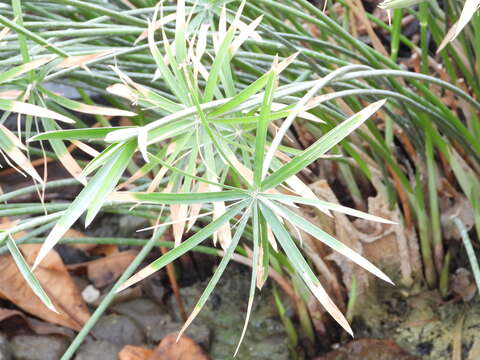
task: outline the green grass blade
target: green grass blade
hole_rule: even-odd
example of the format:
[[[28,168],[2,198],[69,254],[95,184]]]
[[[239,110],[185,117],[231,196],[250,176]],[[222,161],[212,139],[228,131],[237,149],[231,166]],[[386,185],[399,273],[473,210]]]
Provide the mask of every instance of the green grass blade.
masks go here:
[[[295,157],[288,163],[284,165],[269,176],[262,182],[262,189],[265,190],[275,187],[293,175],[294,175],[316,160],[320,156],[324,154],[361,125],[372,115],[385,104],[386,100],[381,100],[370,105],[345,121],[330,131],[305,150],[299,155]]]
[[[117,292],[119,292],[144,279],[165,266],[192,249],[214,233],[217,230],[240,212],[246,205],[243,201],[235,205],[228,210],[221,216],[204,227],[178,246],[168,252],[137,273],[120,286]]]
[[[235,29],[232,25],[227,32],[224,39],[220,46],[217,54],[212,65],[207,81],[204,92],[203,102],[208,102],[212,101],[214,92],[217,87],[218,79],[223,65],[230,55],[230,46],[234,37],[235,33]]]
[[[337,252],[343,255],[363,268],[386,282],[393,284],[390,278],[374,265],[366,259],[327,233],[311,223],[307,220],[281,205],[273,203],[264,199],[263,202],[273,211],[275,211],[287,220],[304,231],[316,238]]]
[[[51,61],[54,57],[50,56],[48,57],[44,57],[30,62],[22,65],[17,66],[6,71],[0,74],[0,84],[4,83],[13,79],[21,75],[37,68]]]
[[[205,289],[194,308],[191,314],[179,332],[177,339],[179,339],[187,328],[190,325],[201,310],[210,296],[221,277],[231,259],[241,237],[243,233],[250,215],[250,208],[248,208],[244,214],[243,214],[233,238],[214,274]]]
[[[229,101],[209,112],[208,115],[209,119],[219,116],[234,109],[239,105],[245,101],[249,99],[264,87],[270,78],[271,72],[265,74],[256,80],[252,83],[246,88],[239,92],[236,96],[232,97]]]
[[[136,142],[131,140],[123,145],[119,154],[112,163],[113,163],[109,170],[108,175],[99,185],[95,194],[90,203],[87,213],[85,223],[86,228],[90,224],[103,205],[104,202],[108,196],[114,189],[136,150],[137,145]]]
[[[352,216],[372,221],[388,224],[396,224],[395,222],[373,215],[348,207],[333,203],[316,199],[296,196],[281,194],[262,194],[262,196],[269,199],[276,200],[288,204],[292,204],[294,203],[306,205],[317,206],[334,211],[336,211]]]
[[[68,109],[79,112],[83,113],[96,115],[117,116],[128,116],[126,117],[136,116],[137,114],[129,111],[118,109],[99,106],[85,104],[66,98],[44,88],[40,86],[40,91],[48,97],[60,105]]]
[[[50,310],[59,313],[55,308],[53,303],[43,289],[40,283],[33,273],[30,269],[28,265],[13,239],[9,236],[8,236],[6,244],[17,266],[23,277],[29,286],[38,297],[45,305]]]
[[[273,70],[268,77],[263,101],[260,110],[259,120],[257,124],[256,134],[255,149],[254,183],[254,187],[259,187],[262,179],[263,169],[263,163],[265,155],[265,146],[267,138],[269,120],[276,81],[276,75]]]
[[[245,320],[241,335],[236,349],[234,354],[234,358],[236,356],[243,341],[249,322],[251,314],[255,292],[256,285],[258,276],[258,269],[259,247],[259,229],[259,214],[258,205],[256,200],[253,205],[254,206],[253,213],[253,243],[252,266],[251,281],[250,285],[248,302]]]
[[[0,15],[0,24],[1,24],[13,30],[31,40],[44,47],[50,51],[62,57],[68,57],[69,55],[61,49],[54,45],[50,43],[38,35],[28,30],[24,27],[17,24],[11,21],[4,16]]]
[[[352,329],[344,316],[328,295],[323,287],[296,246],[292,238],[273,212],[267,206],[260,202],[261,211],[267,222],[271,227],[276,237],[291,263],[310,290],[328,312],[349,334],[353,335]]]
[[[475,252],[473,248],[472,243],[467,230],[465,226],[457,216],[454,221],[460,232],[466,251],[472,270],[479,294],[480,294],[480,268],[478,260],[475,255]]]
[[[85,179],[81,176],[82,170],[81,168],[70,153],[65,145],[62,140],[56,139],[50,139],[49,142],[58,159],[69,173],[80,182],[85,185],[86,184]],[[49,131],[53,131],[56,129],[55,124],[53,120],[44,118],[42,122],[45,130]]]
[[[72,119],[58,113],[42,107],[35,105],[23,102],[12,100],[0,99],[0,110],[14,112],[26,115],[36,116],[40,116],[53,119],[67,123],[75,123]]]
[[[86,128],[80,129],[58,130],[48,131],[34,136],[27,140],[27,142],[56,139],[67,140],[85,140],[102,139],[111,132],[116,130],[125,129],[125,127],[110,127],[106,128]]]
[[[221,201],[232,201],[243,200],[249,197],[245,191],[237,190],[225,190],[227,191],[213,192],[191,193],[163,193],[157,192],[153,193],[143,192],[118,192],[111,195],[109,200],[138,203],[153,204],[186,204],[205,203]]]
[[[91,214],[95,213],[101,205],[92,203],[97,200],[102,203],[110,191],[112,191],[116,184],[116,182],[110,179],[116,180],[119,172],[121,174],[125,168],[127,160],[129,160],[136,144],[133,140],[131,143],[127,143],[121,151],[117,151],[115,155],[106,162],[104,166],[100,169],[76,198],[58,221],[47,237],[38,254],[33,267],[34,270],[65,233],[89,207],[92,207]]]

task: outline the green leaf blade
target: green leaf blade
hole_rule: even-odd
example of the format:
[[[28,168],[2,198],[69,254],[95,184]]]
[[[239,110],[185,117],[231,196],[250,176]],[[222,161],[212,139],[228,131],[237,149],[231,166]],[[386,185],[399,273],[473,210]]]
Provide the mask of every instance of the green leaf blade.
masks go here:
[[[370,105],[348,119],[330,131],[305,150],[299,155],[295,157],[289,162],[274,172],[262,182],[262,189],[265,190],[272,188],[280,184],[287,179],[302,170],[328,151],[356,129],[385,104],[386,100],[380,100]]]

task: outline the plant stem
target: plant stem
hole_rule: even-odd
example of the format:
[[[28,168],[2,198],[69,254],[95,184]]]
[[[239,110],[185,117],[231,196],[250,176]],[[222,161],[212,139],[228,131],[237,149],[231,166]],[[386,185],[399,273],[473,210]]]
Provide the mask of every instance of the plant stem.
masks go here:
[[[70,345],[60,360],[67,360],[71,359],[76,351],[83,341],[84,339],[106,310],[115,297],[117,289],[129,278],[150,252],[154,246],[156,246],[158,240],[168,227],[166,226],[157,229],[149,241],[144,245],[142,249],[114,285],[102,301]]]

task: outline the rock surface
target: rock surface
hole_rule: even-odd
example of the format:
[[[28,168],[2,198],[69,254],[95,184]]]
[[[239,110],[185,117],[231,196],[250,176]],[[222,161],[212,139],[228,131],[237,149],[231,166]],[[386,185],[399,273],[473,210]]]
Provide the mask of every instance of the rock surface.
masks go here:
[[[81,345],[74,360],[117,360],[117,353],[121,350],[121,346],[116,345],[104,340],[99,340]]]
[[[12,358],[12,353],[10,345],[7,338],[4,334],[0,334],[0,360],[11,360]]]
[[[142,298],[115,305],[112,309],[112,311],[118,314],[126,316],[131,319],[142,329],[146,336],[148,342],[152,342],[156,345],[163,338],[153,334],[158,333],[158,329],[162,329],[172,321],[171,317],[158,305],[151,300]],[[172,331],[162,333],[165,335]]]
[[[139,345],[144,344],[145,338],[141,329],[131,318],[121,315],[112,314],[103,317],[99,320],[90,333],[98,340],[105,340],[111,343],[122,347],[126,345]]]
[[[452,360],[453,339],[461,328],[461,358],[470,360],[470,354],[475,352],[475,344],[479,338],[480,318],[480,301],[478,296],[468,303],[444,303],[437,291],[420,291],[405,298],[405,291],[385,285],[377,286],[377,290],[371,293],[359,307],[358,313],[354,319],[353,328],[356,337],[391,339],[407,352],[423,360]]]
[[[394,341],[390,340],[366,339],[359,339],[342,346],[337,350],[333,351],[322,357],[317,358],[314,360],[419,360],[418,358],[409,354],[398,346]]]
[[[11,341],[11,346],[14,360],[59,360],[66,349],[67,349],[68,343],[65,339],[59,337],[51,336],[27,335],[17,335]]]
[[[238,343],[244,324],[246,312],[250,282],[250,272],[242,267],[233,265],[228,267],[208,301],[195,320],[193,324],[201,324],[207,326],[213,332],[209,354],[212,360],[222,360],[232,358]],[[263,360],[291,360],[288,347],[288,337],[282,324],[279,319],[271,292],[267,284],[261,292],[257,292],[252,311],[250,323],[243,342],[236,357],[240,360],[248,359]],[[187,312],[191,312],[208,282],[208,280],[181,289],[182,298],[184,301]],[[169,307],[177,321],[181,321],[175,301],[172,296],[169,300]]]

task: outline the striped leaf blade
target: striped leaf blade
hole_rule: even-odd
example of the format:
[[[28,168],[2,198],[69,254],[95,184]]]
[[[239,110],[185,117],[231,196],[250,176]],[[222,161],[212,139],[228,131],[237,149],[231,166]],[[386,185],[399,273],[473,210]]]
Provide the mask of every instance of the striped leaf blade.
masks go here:
[[[248,209],[243,215],[240,221],[236,231],[229,246],[226,250],[221,261],[216,270],[194,308],[191,314],[181,329],[178,335],[179,339],[183,333],[192,322],[201,310],[210,296],[221,277],[231,259],[241,237],[246,226],[247,222],[249,218],[250,210]]]
[[[23,114],[23,115],[40,116],[60,121],[67,123],[74,123],[74,120],[67,117],[51,110],[35,105],[23,102],[12,100],[0,99],[0,110],[13,112]]]
[[[54,56],[45,57],[31,61],[25,64],[14,67],[0,74],[0,84],[4,83],[13,79],[21,75],[37,68],[49,62],[54,59]]]
[[[44,140],[56,139],[65,140],[83,140],[102,139],[108,134],[116,130],[125,129],[125,127],[110,127],[106,128],[89,128],[79,129],[57,130],[47,131],[43,133],[38,134],[28,139],[28,142]]]
[[[334,128],[297,156],[267,177],[262,183],[262,189],[266,190],[274,187],[280,184],[287,179],[305,168],[336,145],[366,121],[372,115],[384,105],[387,100],[380,100],[368,106],[339,125]]]
[[[316,238],[337,252],[338,252],[357,264],[374,275],[387,282],[393,284],[392,280],[388,276],[369,261],[353,250],[307,220],[285,207],[279,204],[274,204],[269,201],[264,199],[264,203],[272,210],[274,208],[276,212],[294,225]]]
[[[68,109],[79,112],[83,113],[96,115],[115,116],[125,116],[127,117],[136,116],[137,114],[129,111],[107,107],[85,104],[72,100],[57,94],[42,87],[40,89],[43,94],[60,105]]]
[[[270,208],[260,202],[260,207],[263,215],[270,226],[281,246],[285,252],[292,265],[310,290],[328,312],[347,332],[353,336],[352,330],[348,322],[345,317],[328,295],[323,287],[296,246],[295,243],[287,231]]]
[[[6,243],[11,255],[23,277],[29,286],[35,294],[45,305],[49,309],[55,312],[59,312],[55,308],[53,303],[43,289],[40,283],[33,273],[30,269],[28,265],[13,239],[9,235],[6,242]]]
[[[221,201],[233,201],[246,199],[248,195],[246,192],[238,190],[224,190],[226,191],[197,193],[165,193],[157,192],[153,193],[143,192],[117,192],[112,194],[109,198],[109,200],[138,203],[153,204],[184,204],[207,203]]]
[[[120,286],[117,292],[119,292],[129,287],[154,273],[192,249],[211,235],[228,221],[229,221],[241,211],[246,205],[244,202],[240,202],[230,208],[219,218],[211,222],[206,226],[202,228],[188,239],[159,258],[130,278]]]
[[[133,153],[132,149],[136,146],[134,140],[128,143],[122,148],[102,166],[76,198],[55,225],[47,237],[40,250],[34,263],[33,269],[35,269],[66,232],[80,217],[87,209],[93,209],[88,212],[95,214],[102,205],[109,192],[115,187],[118,178],[124,170],[128,162],[124,159],[129,158]]]

